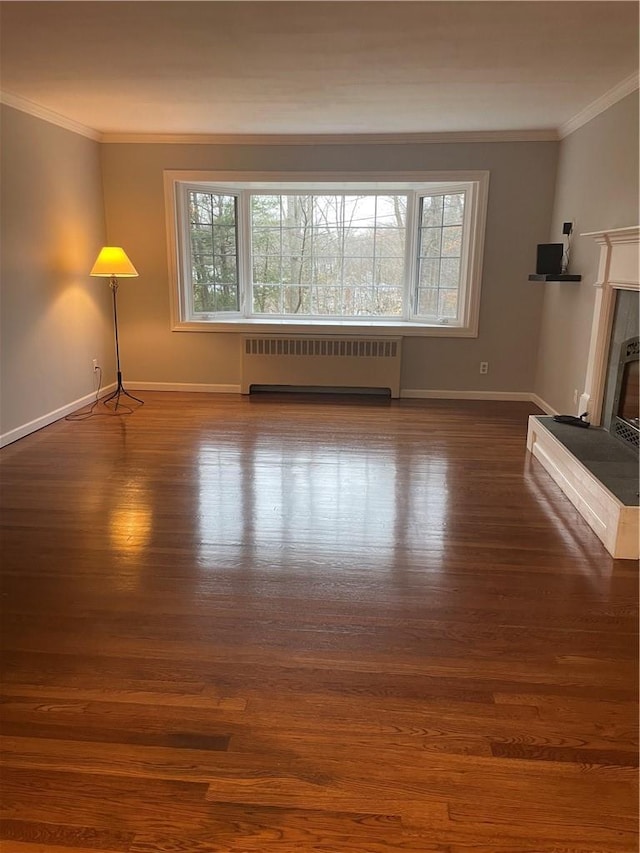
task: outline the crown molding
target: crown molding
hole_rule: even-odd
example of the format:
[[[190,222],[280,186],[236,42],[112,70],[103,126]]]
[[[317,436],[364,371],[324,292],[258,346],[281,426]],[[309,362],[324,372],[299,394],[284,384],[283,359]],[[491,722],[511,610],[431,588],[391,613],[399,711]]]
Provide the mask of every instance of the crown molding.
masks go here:
[[[292,145],[301,146],[320,145],[442,144],[461,143],[533,142],[559,141],[558,132],[554,129],[482,131],[468,131],[421,133],[339,134],[209,134],[135,133],[101,132],[59,114],[27,99],[5,91],[0,91],[0,102],[43,120],[99,142],[125,144],[184,144],[273,146]]]
[[[557,131],[552,129],[509,131],[477,131],[422,133],[344,134],[181,134],[104,133],[101,138],[104,143],[127,144],[184,144],[273,146],[292,145],[298,146],[313,145],[337,145],[428,144],[486,142],[535,142],[558,141]]]
[[[558,132],[554,129],[443,132],[424,133],[338,134],[165,134],[101,132],[59,114],[20,96],[0,90],[0,102],[38,118],[84,136],[98,142],[124,144],[184,144],[273,146],[292,145],[301,146],[320,145],[442,144],[461,143],[532,142],[558,141]]]
[[[55,125],[98,142],[102,141],[103,135],[94,129],[59,114],[20,96],[15,95],[5,91],[0,91],[0,103],[16,109]]]
[[[157,134],[135,133],[101,132],[73,120],[20,96],[0,90],[0,102],[38,118],[98,142],[121,144],[161,144],[282,146],[287,145],[345,145],[424,144],[525,142],[551,142],[563,139],[629,94],[637,90],[640,84],[638,72],[634,72],[556,129],[440,132],[426,133],[336,134],[181,134],[161,133]]]
[[[558,128],[559,139],[563,139],[581,127],[625,97],[638,89],[640,84],[639,73],[636,71],[587,106]]]

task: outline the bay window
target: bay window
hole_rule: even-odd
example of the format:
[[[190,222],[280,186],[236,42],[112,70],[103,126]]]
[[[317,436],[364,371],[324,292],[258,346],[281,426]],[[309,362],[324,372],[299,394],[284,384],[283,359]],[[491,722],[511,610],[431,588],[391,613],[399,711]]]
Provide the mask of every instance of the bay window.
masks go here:
[[[475,180],[372,182],[304,182],[189,180],[168,172],[169,226],[173,234],[175,327],[199,329],[258,323],[352,327],[386,326],[425,329],[443,327],[472,334],[476,332],[487,177],[481,172]]]

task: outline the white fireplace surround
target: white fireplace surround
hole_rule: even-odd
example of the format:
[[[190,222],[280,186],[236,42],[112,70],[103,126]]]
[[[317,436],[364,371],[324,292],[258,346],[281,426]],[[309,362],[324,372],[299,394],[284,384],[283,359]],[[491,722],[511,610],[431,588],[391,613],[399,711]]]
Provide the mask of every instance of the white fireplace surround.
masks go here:
[[[607,231],[586,233],[580,236],[591,237],[600,245],[598,277],[595,283],[596,294],[584,393],[580,399],[580,414],[587,412],[592,425],[601,425],[607,363],[612,329],[616,290],[640,291],[639,253],[640,225]]]
[[[534,417],[530,417],[527,441],[527,448],[544,467],[585,519],[613,557],[625,559],[638,559],[640,550],[640,507],[626,506],[614,495]],[[640,291],[640,258],[639,254],[640,226],[584,234],[580,236],[591,237],[601,246],[598,274],[595,284],[596,294],[584,393],[580,400],[579,414],[586,412],[592,425],[601,425],[607,365],[611,339],[616,290]]]

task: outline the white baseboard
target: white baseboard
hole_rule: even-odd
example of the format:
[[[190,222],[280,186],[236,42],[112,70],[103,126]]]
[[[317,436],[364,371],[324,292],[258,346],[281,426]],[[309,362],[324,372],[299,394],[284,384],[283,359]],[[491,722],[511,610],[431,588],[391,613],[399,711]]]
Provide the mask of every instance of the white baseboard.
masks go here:
[[[187,383],[148,382],[142,381],[128,380],[124,383],[127,389],[142,391],[185,392],[221,393],[236,394],[240,394],[241,389],[241,385]]]
[[[530,400],[541,409],[548,415],[556,415],[560,413],[544,400],[534,393],[530,394]]]
[[[438,399],[485,400],[504,401],[516,401],[533,402],[545,411],[555,414],[538,398],[530,392],[490,391],[456,391],[444,390],[400,389],[400,398]],[[128,389],[140,391],[160,391],[220,393],[241,394],[241,386],[228,384],[170,383],[127,380],[126,385]]]
[[[559,413],[537,395],[530,392],[500,391],[468,391],[409,389],[401,389],[400,398],[505,401],[515,401],[532,402],[550,416]],[[10,431],[0,436],[0,447],[3,447],[40,429],[91,403],[96,395],[92,393]],[[170,383],[160,382],[127,381],[125,386],[132,391],[193,392],[235,394],[241,394],[241,386],[237,384]],[[117,384],[113,383],[102,390],[101,397],[115,390]]]
[[[513,401],[533,402],[531,392],[503,391],[472,391],[409,389],[402,389],[400,393],[400,398],[435,399],[468,400]]]
[[[0,435],[0,447],[3,447],[32,433],[64,417],[69,414],[90,404],[95,400],[95,391],[64,406],[50,412],[40,417]],[[113,392],[117,386],[115,382],[101,389],[101,397]]]

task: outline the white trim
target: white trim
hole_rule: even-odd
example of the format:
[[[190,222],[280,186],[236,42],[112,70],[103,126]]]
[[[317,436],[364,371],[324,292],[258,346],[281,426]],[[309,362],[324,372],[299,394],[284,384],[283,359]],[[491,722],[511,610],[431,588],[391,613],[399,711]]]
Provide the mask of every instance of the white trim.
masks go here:
[[[355,169],[350,171],[263,171],[241,170],[236,171],[211,169],[207,170],[180,170],[164,169],[165,187],[171,187],[172,182],[200,183],[209,182],[219,185],[227,181],[231,185],[246,184],[246,188],[253,189],[255,184],[266,183],[285,185],[301,184],[299,187],[287,186],[287,189],[303,189],[310,184],[330,184],[337,185],[343,182],[349,184],[392,184],[400,186],[406,183],[461,184],[459,183],[489,181],[490,170],[421,170],[399,171],[359,171]],[[382,188],[377,186],[370,186],[371,191]]]
[[[0,436],[0,447],[3,447],[59,420],[69,414],[95,401],[96,394],[95,391],[68,404],[5,433]],[[116,389],[116,382],[102,388],[100,397],[103,397]]]
[[[20,96],[9,93],[5,91],[0,91],[0,102],[8,106],[42,120],[98,142],[103,142],[103,134],[92,128],[61,115],[49,109]]]
[[[584,232],[579,235],[582,237],[591,237],[599,243],[618,243],[629,242],[633,243],[638,241],[640,237],[640,226],[628,226],[614,229],[592,232]]]
[[[638,89],[639,85],[639,73],[636,71],[580,111],[558,128],[558,138],[563,139],[581,127],[625,97]]]
[[[259,331],[289,334],[313,330],[312,333],[362,335],[369,335],[373,331],[383,334],[398,334],[409,337],[477,337],[478,333],[490,173],[486,170],[384,172],[269,172],[198,170],[168,170],[163,172],[170,295],[171,330],[183,332],[237,332],[254,334]],[[467,227],[474,240],[469,240],[466,281],[460,291],[464,304],[464,313],[460,325],[434,324],[388,319],[359,321],[312,318],[297,322],[289,318],[217,317],[212,321],[182,320],[184,293],[180,284],[179,253],[182,203],[181,198],[182,187],[207,183],[215,187],[226,187],[226,183],[238,189],[257,189],[262,184],[278,184],[283,191],[291,191],[294,185],[327,184],[337,186],[342,184],[373,185],[369,189],[379,191],[386,183],[398,188],[413,184],[453,185],[474,184],[467,190],[471,205]]]
[[[557,142],[559,137],[556,129],[535,129],[531,130],[475,131],[425,133],[351,134],[278,134],[263,135],[251,134],[244,135],[232,134],[156,134],[134,133],[101,133],[101,142],[115,144],[186,144],[268,146],[286,145],[291,146],[334,145],[386,145],[474,143],[535,142]]]
[[[417,337],[478,338],[477,330],[451,325],[432,325],[404,322],[383,321],[366,323],[346,320],[342,322],[324,320],[292,321],[244,318],[236,320],[224,320],[213,322],[177,322],[172,324],[171,331],[178,332],[260,334],[306,335],[310,336],[323,335],[358,337],[369,337],[373,335],[392,335],[404,337]]]
[[[531,392],[509,391],[468,391],[446,390],[400,389],[400,398],[411,399],[445,399],[458,400],[532,402],[548,414],[558,414],[552,408],[539,397]],[[140,391],[177,392],[200,393],[241,394],[241,384],[172,383],[166,382],[153,382],[133,380],[127,380],[127,388]]]
[[[400,394],[400,398],[415,399],[434,399],[503,401],[510,401],[531,402],[533,395],[529,392],[507,391],[473,391],[410,389],[401,389]]]
[[[606,231],[591,232],[580,235],[591,237],[601,246],[597,278],[594,284],[596,289],[589,351],[585,379],[585,388],[580,400],[580,410],[588,412],[591,423],[595,426],[600,424],[604,397],[607,367],[615,302],[615,289],[640,291],[640,278],[638,266],[638,251],[640,239],[640,225]]]
[[[240,384],[215,384],[193,383],[180,383],[158,382],[135,381],[127,380],[127,388],[140,391],[179,392],[195,392],[210,393],[233,394],[240,394],[241,387]]]
[[[546,414],[551,416],[559,414],[559,412],[543,399],[536,394],[531,392],[530,397],[530,401],[532,402],[545,412]]]

